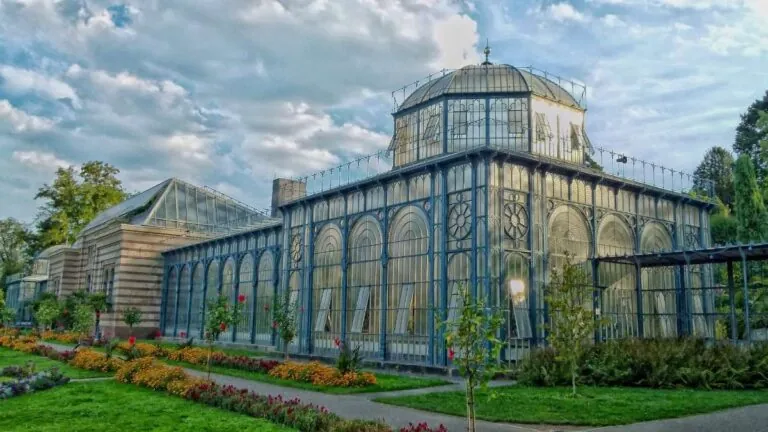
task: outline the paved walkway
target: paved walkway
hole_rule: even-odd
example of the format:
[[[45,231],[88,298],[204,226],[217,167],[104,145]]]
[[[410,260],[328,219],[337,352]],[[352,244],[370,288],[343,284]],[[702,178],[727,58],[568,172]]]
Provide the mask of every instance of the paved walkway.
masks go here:
[[[434,426],[442,424],[451,432],[465,431],[465,422],[463,418],[373,402],[372,399],[384,396],[400,396],[462,390],[461,385],[456,383],[437,387],[387,392],[350,395],[334,395],[285,387],[219,374],[211,374],[212,379],[219,384],[229,385],[250,390],[260,394],[281,395],[285,398],[298,397],[302,402],[320,405],[345,418],[383,421],[397,429],[410,423],[426,422]],[[708,414],[611,427],[589,429],[585,427],[513,424],[477,421],[477,429],[482,432],[494,432],[499,431],[512,432],[573,431],[577,430],[590,432],[768,432],[768,404],[726,410]],[[184,369],[191,375],[205,377],[206,372],[190,369]],[[45,342],[58,350],[67,350],[73,347]],[[510,384],[506,383],[492,383],[498,385]]]

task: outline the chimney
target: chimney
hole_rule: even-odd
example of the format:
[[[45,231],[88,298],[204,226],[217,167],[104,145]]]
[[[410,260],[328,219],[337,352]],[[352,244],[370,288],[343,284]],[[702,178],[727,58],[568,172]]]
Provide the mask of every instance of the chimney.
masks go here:
[[[273,180],[272,200],[271,207],[271,217],[278,217],[278,208],[286,203],[306,196],[306,183],[295,180],[283,178],[277,178]]]

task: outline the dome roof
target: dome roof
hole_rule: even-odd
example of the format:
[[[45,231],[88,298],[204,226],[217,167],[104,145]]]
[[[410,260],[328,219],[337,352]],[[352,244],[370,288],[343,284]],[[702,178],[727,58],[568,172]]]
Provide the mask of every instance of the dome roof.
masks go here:
[[[466,66],[455,71],[450,72],[419,87],[405,99],[399,107],[398,112],[443,95],[474,93],[495,93],[530,92],[535,95],[549,99],[580,109],[585,109],[575,97],[560,85],[548,78],[535,74],[528,70],[520,69],[504,64],[483,64]],[[575,85],[573,91],[582,91],[583,87]]]

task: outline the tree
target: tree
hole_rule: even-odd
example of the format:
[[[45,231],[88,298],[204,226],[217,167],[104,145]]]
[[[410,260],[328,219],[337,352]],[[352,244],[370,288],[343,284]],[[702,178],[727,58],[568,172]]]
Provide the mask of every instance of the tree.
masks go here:
[[[34,315],[36,321],[43,326],[43,330],[49,329],[60,315],[62,308],[60,303],[54,298],[48,298],[40,303],[37,308]]]
[[[571,376],[572,396],[576,396],[580,362],[586,346],[590,343],[597,324],[591,307],[593,288],[587,275],[582,267],[573,263],[573,259],[571,254],[566,253],[564,264],[560,270],[555,269],[552,273],[551,283],[545,288],[545,299],[549,308],[549,314],[550,320],[548,341],[556,351],[557,359],[567,367]]]
[[[123,312],[123,320],[125,324],[129,326],[129,336],[133,336],[133,327],[141,322],[142,318],[142,312],[138,308],[132,307],[128,307]]]
[[[238,300],[231,308],[229,302],[229,297],[224,295],[220,295],[213,301],[208,304],[208,313],[205,330],[205,338],[208,344],[207,370],[208,380],[210,380],[211,368],[211,360],[214,342],[217,341],[221,333],[225,331],[229,327],[233,327],[241,320],[243,303],[245,302],[245,296],[241,294],[238,298]]]
[[[741,116],[741,120],[736,129],[736,134],[733,147],[736,154],[740,156],[745,155],[750,159],[755,168],[756,174],[759,184],[764,184],[764,180],[768,177],[768,160],[767,155],[761,145],[761,141],[768,138],[768,128],[762,128],[758,127],[758,123],[761,111],[768,111],[768,89],[762,99],[755,100]]]
[[[0,287],[4,287],[6,276],[22,271],[27,261],[26,246],[26,231],[23,225],[18,221],[12,218],[0,219]]]
[[[94,324],[94,312],[92,306],[86,302],[76,305],[72,315],[72,330],[79,334],[78,347],[82,341],[82,336],[90,331]]]
[[[100,161],[85,162],[77,173],[74,167],[60,168],[56,171],[56,178],[51,185],[45,184],[38,191],[34,199],[42,199],[46,202],[41,208],[41,213],[37,223],[37,234],[33,236],[32,242],[37,252],[49,246],[66,243],[73,243],[82,229],[99,213],[123,201],[127,196],[118,177],[119,169]]]
[[[500,313],[489,309],[482,298],[473,299],[471,294],[464,284],[458,287],[457,294],[461,300],[461,305],[457,319],[444,321],[439,325],[445,332],[445,341],[448,348],[448,357],[458,369],[465,380],[465,390],[467,425],[467,431],[475,432],[475,390],[479,387],[485,387],[494,374],[500,371],[498,360],[502,348],[504,344],[498,337],[503,321]]]
[[[284,358],[289,359],[288,349],[291,342],[295,339],[297,331],[296,326],[296,313],[295,308],[291,306],[287,292],[283,297],[278,299],[276,303],[273,319],[273,328],[278,331],[278,333],[283,343],[284,351]]]
[[[111,310],[111,305],[108,300],[106,293],[102,292],[96,292],[89,295],[87,301],[91,307],[94,312],[95,316],[95,320],[94,337],[99,340],[100,337],[100,323],[101,313]]]
[[[0,287],[0,328],[9,323],[14,319],[16,314],[14,310],[5,306],[5,295],[4,290]]]
[[[757,181],[755,171],[751,159],[746,155],[742,155],[737,159],[734,171],[735,193],[735,209],[737,229],[737,238],[740,242],[747,243],[751,241],[759,241],[763,239],[765,235],[766,217],[766,210]]]
[[[702,161],[696,169],[694,173],[694,180],[693,189],[704,192],[708,196],[707,192],[710,188],[710,182],[713,182],[715,196],[719,198],[724,204],[730,208],[732,207],[734,191],[733,174],[733,167],[734,161],[733,157],[729,151],[721,147],[716,146],[707,151]]]

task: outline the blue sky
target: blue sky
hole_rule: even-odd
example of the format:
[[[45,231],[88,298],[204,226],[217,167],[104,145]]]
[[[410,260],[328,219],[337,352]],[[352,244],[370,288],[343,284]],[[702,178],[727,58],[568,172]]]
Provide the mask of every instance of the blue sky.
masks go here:
[[[32,200],[38,187],[52,179],[55,168],[97,159],[120,167],[120,177],[130,191],[143,190],[171,176],[215,188],[257,207],[268,207],[272,177],[308,174],[387,147],[392,130],[392,91],[436,71],[478,62],[487,38],[491,43],[491,61],[541,68],[588,86],[588,134],[595,145],[614,149],[680,169],[693,170],[708,147],[718,145],[730,148],[740,113],[768,88],[768,0],[509,0],[505,1],[411,0],[216,0],[87,1],[83,0],[0,0],[0,204],[0,216],[32,221],[40,203]]]

